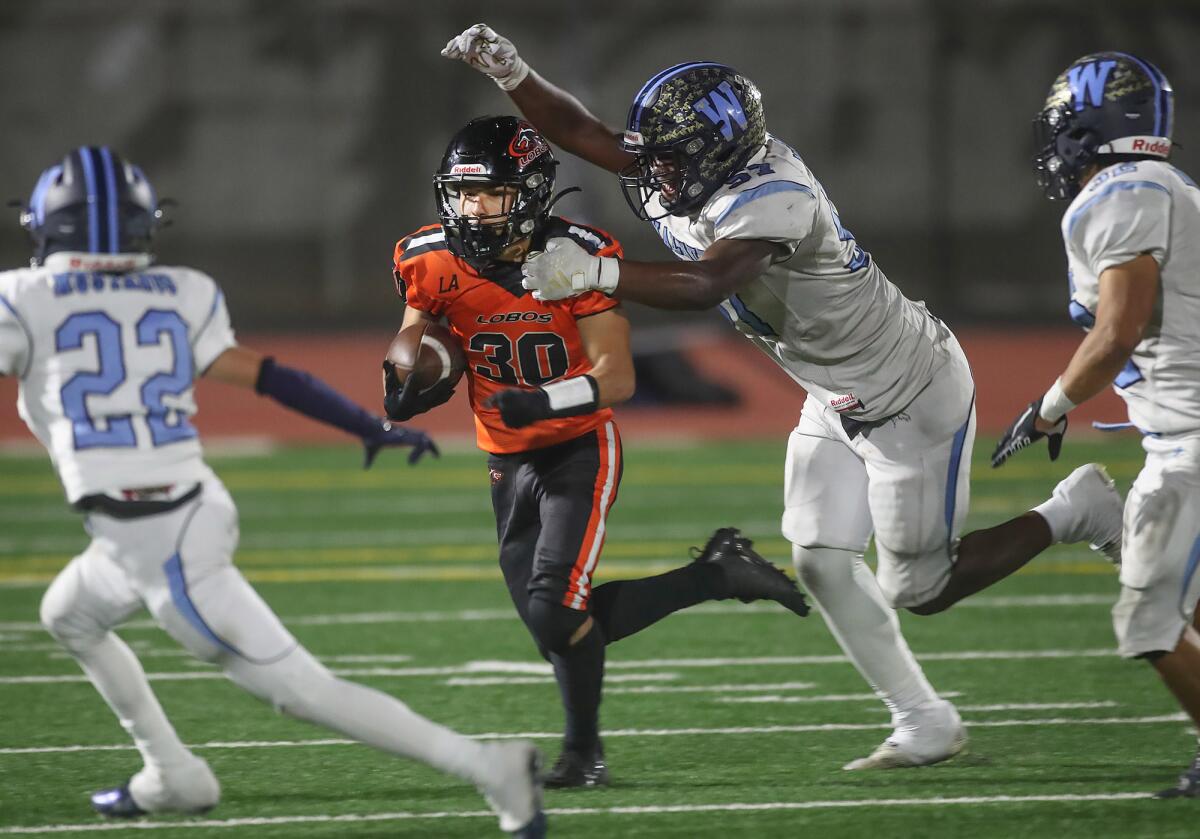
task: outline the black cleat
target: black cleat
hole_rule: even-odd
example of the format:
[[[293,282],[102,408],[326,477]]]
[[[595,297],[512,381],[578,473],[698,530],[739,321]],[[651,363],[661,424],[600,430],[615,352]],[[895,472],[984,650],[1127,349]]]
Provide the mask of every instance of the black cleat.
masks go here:
[[[111,818],[135,818],[148,814],[134,801],[127,782],[119,787],[94,792],[91,797],[91,805],[96,812],[103,816]]]
[[[602,746],[598,741],[593,751],[586,753],[564,749],[557,759],[554,765],[544,780],[544,787],[548,789],[591,788],[609,785],[609,774]]]
[[[1176,786],[1155,793],[1153,798],[1160,799],[1189,798],[1200,798],[1200,749],[1190,766],[1180,776]]]
[[[702,549],[693,549],[694,561],[711,563],[722,569],[725,591],[720,599],[735,598],[747,603],[759,600],[773,600],[798,615],[805,616],[809,613],[809,606],[794,582],[777,567],[753,551],[751,540],[741,535],[737,528],[727,527],[717,530]]]

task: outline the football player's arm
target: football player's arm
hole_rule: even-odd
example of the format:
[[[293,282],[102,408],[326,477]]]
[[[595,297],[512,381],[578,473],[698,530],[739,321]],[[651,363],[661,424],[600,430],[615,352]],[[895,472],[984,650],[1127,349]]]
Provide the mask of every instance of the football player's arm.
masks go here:
[[[593,367],[588,374],[596,384],[596,408],[609,407],[626,401],[634,395],[636,380],[630,345],[630,326],[628,320],[618,306],[603,312],[577,319],[577,323],[583,348]]]
[[[721,239],[709,247],[699,261],[641,262],[591,255],[570,240],[560,238],[549,241],[544,251],[531,257],[522,266],[524,287],[533,291],[538,299],[555,300],[597,289],[615,297],[662,309],[701,310],[712,308],[765,272],[786,250],[780,245],[757,239]]]
[[[1066,370],[1042,397],[1032,402],[1001,437],[992,456],[992,467],[999,466],[1015,453],[1043,437],[1047,437],[1051,461],[1058,457],[1066,430],[1069,411],[1109,386],[1131,356],[1152,316],[1158,295],[1160,275],[1157,261],[1150,254],[1143,254],[1131,260],[1105,269],[1101,274],[1095,324],[1070,361]]]
[[[381,448],[393,446],[410,446],[409,463],[416,463],[426,452],[439,453],[431,438],[421,432],[396,426],[365,410],[313,375],[278,363],[271,357],[245,347],[235,345],[223,351],[204,372],[205,376],[229,384],[252,390],[310,418],[338,428],[359,438],[365,449],[364,468],[369,468]]]
[[[514,43],[484,24],[475,24],[451,40],[441,52],[444,57],[460,60],[493,79],[511,98],[525,117],[552,143],[602,168],[616,173],[634,161],[634,155],[621,148],[619,141],[621,134],[603,123],[572,95],[542,78],[519,56]]]
[[[385,359],[382,365],[385,413],[391,420],[406,421],[417,415],[424,413],[448,401],[454,393],[454,384],[445,379],[422,392],[417,390],[415,376],[401,381],[392,363]],[[401,327],[401,331],[424,321],[437,322],[437,317],[410,304],[406,307]]]
[[[1056,385],[1065,400],[1056,404],[1064,409],[1060,412],[1043,397],[1043,410],[1039,413],[1037,428],[1047,430],[1058,418],[1077,405],[1095,396],[1111,385],[1140,342],[1153,314],[1159,291],[1160,274],[1157,261],[1150,254],[1142,254],[1131,261],[1108,268],[1101,273],[1095,324],[1078,348]]]

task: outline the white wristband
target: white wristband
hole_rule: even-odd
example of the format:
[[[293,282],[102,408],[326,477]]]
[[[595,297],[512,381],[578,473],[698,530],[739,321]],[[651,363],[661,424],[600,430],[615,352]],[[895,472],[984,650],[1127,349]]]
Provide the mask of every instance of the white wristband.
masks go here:
[[[502,77],[498,76],[492,77],[495,82],[503,91],[510,92],[523,82],[528,75],[531,69],[529,65],[520,57],[516,56],[512,71],[507,75]]]
[[[611,294],[616,288],[619,282],[620,264],[620,260],[613,257],[599,257],[600,265],[597,282],[597,288],[607,294]]]
[[[594,379],[586,374],[557,381],[542,387],[548,397],[550,410],[557,414],[564,411],[576,413],[595,409],[598,399],[598,388]]]
[[[1060,376],[1042,398],[1038,416],[1047,422],[1056,423],[1077,405],[1068,398],[1063,390]]]

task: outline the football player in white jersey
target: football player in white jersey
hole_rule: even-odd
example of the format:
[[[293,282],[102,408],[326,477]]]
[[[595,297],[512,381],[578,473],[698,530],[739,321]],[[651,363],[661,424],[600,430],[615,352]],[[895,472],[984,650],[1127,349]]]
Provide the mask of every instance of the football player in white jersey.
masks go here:
[[[870,756],[849,762],[845,769],[893,768],[937,763],[962,751],[967,737],[954,705],[936,696],[901,635],[893,607],[931,615],[1010,574],[1055,541],[1090,541],[1115,551],[1120,531],[1120,498],[1100,466],[1083,467],[1058,486],[1052,499],[1010,522],[958,538],[968,503],[968,475],[975,430],[974,385],[965,356],[951,331],[920,304],[904,298],[847,230],[821,185],[794,150],[766,132],[760,94],[752,82],[725,65],[704,60],[676,65],[653,76],[634,97],[624,133],[613,131],[572,97],[531,70],[511,42],[479,23],[450,41],[442,52],[490,75],[547,139],[619,176],[634,214],[650,222],[681,262],[645,262],[592,257],[564,240],[554,239],[524,264],[525,285],[546,300],[594,289],[660,308],[705,309],[715,306],[809,393],[787,451],[783,532],[793,546],[793,563],[843,650],[892,711],[894,731]],[[872,535],[879,555],[877,579],[862,559]]]
[[[1127,404],[1129,425],[1142,432],[1146,460],[1125,501],[1120,597],[1113,610],[1114,627],[1122,656],[1149,660],[1193,722],[1200,728],[1200,407],[1200,190],[1192,179],[1168,162],[1172,148],[1173,92],[1163,73],[1150,62],[1122,52],[1090,54],[1075,62],[1057,78],[1035,123],[1040,145],[1034,164],[1041,185],[1050,199],[1071,200],[1060,225],[1067,255],[1071,319],[1089,331],[1063,373],[1017,420],[999,443],[992,462],[998,466],[1016,451],[1048,434],[1064,431],[1068,411],[1112,385]],[[1200,751],[1174,787],[1158,793],[1159,798],[1200,797]]]
[[[149,247],[158,216],[157,198],[142,172],[105,147],[81,147],[43,173],[21,218],[36,245],[31,268],[0,272],[0,374],[20,377],[18,411],[51,456],[70,504],[85,515],[91,544],[54,579],[41,601],[41,622],[77,661],[133,738],[144,764],[125,784],[93,794],[92,806],[104,816],[125,817],[164,812],[201,812],[218,803],[220,786],[207,764],[184,745],[161,709],[133,652],[112,630],[143,607],[192,655],[220,666],[232,681],[280,710],[396,755],[408,756],[472,782],[490,799],[504,829],[526,837],[544,836],[536,751],[530,743],[488,744],[471,740],[419,716],[392,696],[336,678],[299,644],[231,562],[239,533],[236,507],[222,483],[204,462],[192,417],[194,380],[201,375],[244,387],[362,439],[368,467],[381,446],[412,446],[411,462],[436,448],[425,434],[391,425],[360,408],[317,379],[236,344],[222,293],[214,280],[193,268],[156,266]]]

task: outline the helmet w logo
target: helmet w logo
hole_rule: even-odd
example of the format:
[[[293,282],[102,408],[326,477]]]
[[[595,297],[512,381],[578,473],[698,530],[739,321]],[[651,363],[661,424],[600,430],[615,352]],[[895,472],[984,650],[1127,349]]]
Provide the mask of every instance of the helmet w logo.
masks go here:
[[[1074,97],[1074,108],[1076,112],[1083,110],[1086,99],[1091,107],[1101,107],[1104,89],[1110,72],[1118,63],[1114,60],[1103,60],[1072,67],[1068,72],[1068,83]]]
[[[719,127],[725,140],[733,140],[735,122],[739,131],[744,131],[748,123],[742,104],[733,90],[729,81],[722,81],[720,85],[693,103],[693,108],[715,126]]]

